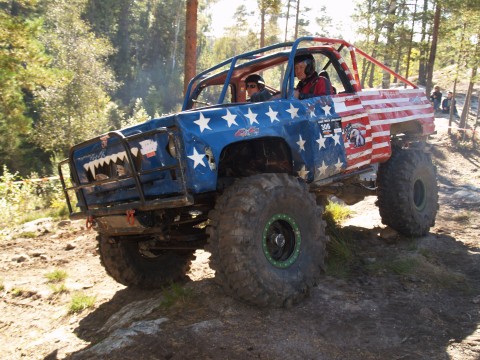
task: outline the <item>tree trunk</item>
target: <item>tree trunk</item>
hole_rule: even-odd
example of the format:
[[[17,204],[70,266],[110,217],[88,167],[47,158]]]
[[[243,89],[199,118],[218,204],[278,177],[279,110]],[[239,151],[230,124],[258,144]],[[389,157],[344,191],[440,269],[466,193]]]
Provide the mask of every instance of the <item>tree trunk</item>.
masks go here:
[[[479,63],[478,59],[480,50],[480,45],[478,41],[475,50],[475,56],[473,61],[471,74],[470,81],[465,100],[464,106],[462,112],[459,126],[462,128],[466,128],[468,119],[469,112],[471,104],[471,99],[473,92],[475,81],[477,74],[477,70]]]
[[[384,59],[384,64],[388,67],[392,67],[394,43],[395,39],[394,38],[395,16],[397,8],[396,0],[392,0],[389,4],[386,14],[387,18],[385,22],[386,34],[387,41],[385,50]],[[390,86],[391,74],[385,71],[383,72],[382,87],[384,89],[388,89]]]
[[[186,92],[190,79],[194,77],[196,73],[196,58],[197,36],[196,30],[197,28],[197,20],[198,0],[186,0],[186,17],[185,40],[185,66],[184,75],[184,94],[187,95]]]
[[[437,1],[434,19],[433,29],[431,43],[431,47],[429,56],[429,60],[427,64],[427,70],[426,93],[427,95],[431,93],[432,86],[433,72],[434,65],[435,61],[439,30],[441,16],[441,12],[442,8],[440,3],[441,2]]]
[[[426,70],[427,48],[427,44],[425,40],[427,36],[428,12],[428,4],[429,0],[424,0],[424,4],[423,8],[422,19],[420,47],[419,66],[419,72],[418,83],[422,85],[426,85]]]
[[[367,33],[366,44],[370,43],[371,24],[372,6],[372,0],[368,0],[367,15]],[[361,70],[362,68],[361,79],[361,84],[362,88],[365,88],[365,81],[371,64],[366,58],[362,58],[362,65]]]
[[[406,70],[405,74],[405,78],[408,79],[410,66],[411,57],[411,53],[413,45],[413,41],[415,22],[417,14],[417,1],[419,0],[415,0],[413,17],[412,18],[412,25],[410,35],[407,57]],[[405,87],[407,86],[405,83]]]
[[[471,105],[471,99],[475,82],[475,78],[477,74],[477,70],[475,66],[472,70],[470,81],[467,92],[460,120],[459,127],[463,129],[466,129],[468,120],[469,112]]]
[[[285,35],[284,42],[287,42],[288,36],[288,25],[290,14],[290,7],[291,0],[287,0],[287,11],[286,18],[285,31]]]
[[[296,39],[298,38],[299,20],[300,4],[300,0],[297,0],[296,17],[295,26],[295,30],[294,39]]]
[[[458,57],[456,63],[456,68],[454,80],[453,95],[453,99],[456,99],[456,88],[459,76],[460,66],[459,66],[462,60],[464,52],[464,46],[465,32],[467,24],[465,22],[461,33],[460,46],[460,48],[458,52]],[[449,126],[448,133],[450,134],[452,122],[453,122],[454,111],[454,107],[450,105],[449,122]]]
[[[264,8],[260,10],[261,14],[261,21],[260,40],[260,48],[263,48],[265,45],[265,25],[266,9]]]
[[[475,150],[476,148],[476,143],[477,125],[479,124],[480,114],[480,90],[478,91],[477,92],[477,113],[475,123],[473,128],[472,141],[472,146]]]
[[[115,70],[116,74],[123,80],[124,84],[119,90],[118,95],[126,105],[131,99],[131,92],[130,90],[132,81],[132,73],[131,69],[134,65],[132,64],[133,60],[130,54],[130,38],[131,0],[122,0],[120,7],[120,12],[116,43],[114,42],[118,50],[116,58]]]

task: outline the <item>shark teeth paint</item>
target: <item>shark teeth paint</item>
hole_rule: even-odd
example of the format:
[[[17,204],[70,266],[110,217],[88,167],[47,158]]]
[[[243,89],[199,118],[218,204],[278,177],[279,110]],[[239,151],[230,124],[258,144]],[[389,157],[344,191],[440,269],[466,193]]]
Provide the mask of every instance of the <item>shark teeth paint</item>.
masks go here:
[[[84,164],[83,166],[85,170],[90,172],[93,178],[96,178],[97,169],[105,165],[115,164],[119,161],[124,163],[128,163],[128,160],[126,151],[122,151],[117,153],[108,155],[100,158],[96,159]],[[132,155],[136,157],[138,155],[139,149],[135,147],[136,148],[131,148]]]

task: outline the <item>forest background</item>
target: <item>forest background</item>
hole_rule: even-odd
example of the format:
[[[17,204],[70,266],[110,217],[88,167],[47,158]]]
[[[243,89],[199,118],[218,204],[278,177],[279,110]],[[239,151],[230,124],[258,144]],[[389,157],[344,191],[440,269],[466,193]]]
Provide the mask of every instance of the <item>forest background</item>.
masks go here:
[[[184,85],[186,11],[189,1],[162,0],[0,0],[0,159],[2,182],[20,177],[54,176],[56,163],[66,157],[71,146],[98,134],[179,110],[182,102]],[[469,92],[479,91],[477,71],[480,60],[480,0],[356,0],[351,21],[356,38],[351,40],[356,46],[382,61],[399,73],[431,91],[433,71],[444,69],[451,74],[452,89],[457,79],[467,79]],[[313,20],[304,16],[312,11],[299,0],[256,0],[254,6],[237,5],[234,21],[219,34],[212,31],[211,7],[216,0],[199,0],[196,11],[196,71],[202,70],[224,59],[248,50],[308,35],[342,38],[342,33],[320,5],[314,12],[320,15]],[[363,87],[388,87],[391,78],[361,62],[359,69]],[[257,19],[258,27],[252,25],[252,17]]]

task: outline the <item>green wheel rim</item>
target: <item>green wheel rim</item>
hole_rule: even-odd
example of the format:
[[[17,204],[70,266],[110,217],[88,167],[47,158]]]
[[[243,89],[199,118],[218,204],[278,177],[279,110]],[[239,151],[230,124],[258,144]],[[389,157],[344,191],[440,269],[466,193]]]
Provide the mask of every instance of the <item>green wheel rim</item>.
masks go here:
[[[296,262],[300,252],[301,240],[301,235],[298,224],[295,221],[291,216],[284,214],[275,214],[266,223],[263,231],[262,244],[263,251],[266,258],[273,266],[280,268],[287,268]]]

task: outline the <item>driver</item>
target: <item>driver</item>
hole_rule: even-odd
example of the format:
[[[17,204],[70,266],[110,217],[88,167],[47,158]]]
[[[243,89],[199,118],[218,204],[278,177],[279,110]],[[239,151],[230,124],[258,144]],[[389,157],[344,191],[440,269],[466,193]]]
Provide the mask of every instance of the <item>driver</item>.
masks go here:
[[[260,75],[256,74],[250,74],[245,80],[246,89],[248,97],[250,102],[260,102],[269,100],[272,96],[269,91],[265,87],[265,81]]]
[[[319,76],[315,69],[315,61],[312,54],[301,54],[294,57],[294,68],[295,76],[300,80],[295,89],[294,96],[301,100],[318,96],[331,95],[335,92],[328,78],[324,76]]]

